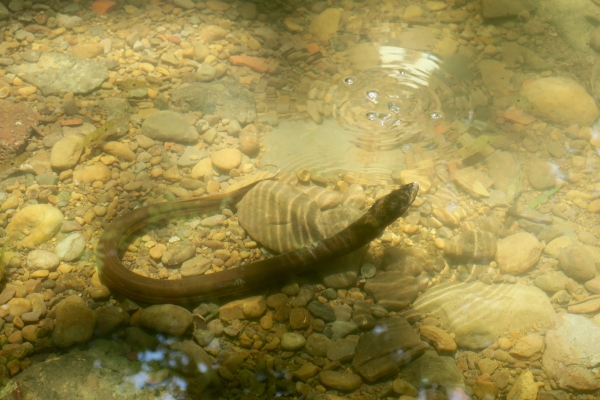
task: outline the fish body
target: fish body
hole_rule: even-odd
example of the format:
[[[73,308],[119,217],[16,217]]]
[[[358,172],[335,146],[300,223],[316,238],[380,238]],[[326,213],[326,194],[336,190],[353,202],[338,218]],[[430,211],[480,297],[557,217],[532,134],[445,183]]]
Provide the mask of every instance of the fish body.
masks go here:
[[[150,223],[182,215],[218,210],[228,204],[237,203],[258,181],[232,192],[201,198],[154,204],[136,209],[115,219],[105,230],[97,246],[98,273],[102,282],[112,289],[134,299],[152,303],[167,303],[178,304],[195,302],[229,295],[260,287],[279,279],[311,269],[321,263],[336,259],[365,245],[381,234],[386,227],[406,212],[418,194],[418,183],[413,183],[403,186],[380,199],[359,219],[337,234],[293,251],[238,267],[211,274],[186,278],[179,280],[161,280],[139,275],[131,271],[121,264],[120,256],[126,249],[125,239],[132,234]]]

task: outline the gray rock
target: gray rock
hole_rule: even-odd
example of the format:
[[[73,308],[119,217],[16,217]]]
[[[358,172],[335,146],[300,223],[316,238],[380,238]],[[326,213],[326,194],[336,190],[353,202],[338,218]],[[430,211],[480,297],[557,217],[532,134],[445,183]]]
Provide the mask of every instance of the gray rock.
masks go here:
[[[583,246],[579,246],[571,246],[561,249],[558,257],[560,263],[560,267],[566,275],[580,282],[584,282],[593,279],[596,274],[596,267],[593,259],[587,249]]]
[[[364,288],[368,295],[375,299],[376,303],[384,307],[388,310],[396,311],[404,309],[409,305],[417,298],[419,291],[419,287],[417,279],[411,276],[406,276],[401,272],[391,271],[389,272],[381,272],[367,281]]]
[[[331,322],[336,320],[336,316],[334,311],[329,305],[321,303],[317,301],[312,301],[308,304],[307,308],[314,316],[323,320],[326,322]]]
[[[590,391],[600,388],[600,381],[593,371],[600,362],[600,326],[585,317],[561,312],[556,318],[553,330],[549,330],[545,337],[546,347],[542,359],[542,363],[544,370],[557,384],[561,388],[569,390]]]
[[[199,139],[199,135],[196,130],[188,121],[184,116],[178,113],[170,111],[160,111],[147,118],[142,125],[142,131],[144,135],[154,140],[178,142],[179,143],[194,143]]]
[[[431,386],[444,388],[446,393],[451,393],[453,389],[465,387],[464,379],[462,374],[458,369],[455,361],[453,357],[445,356],[440,356],[434,351],[426,351],[423,355],[400,370],[403,378],[415,387]]]
[[[193,319],[192,315],[189,311],[182,307],[170,304],[164,304],[162,305],[153,305],[143,310],[140,315],[139,320],[140,325],[144,327],[156,330],[156,331],[176,336],[182,336],[191,325]]]
[[[419,336],[405,320],[399,317],[392,317],[378,321],[376,327],[362,336],[357,347],[357,353],[352,362],[353,369],[369,382],[373,382],[383,377],[397,373],[399,367],[412,361],[424,352],[429,346],[421,340]]]
[[[38,63],[34,64],[23,63],[9,68],[10,72],[17,74],[24,80],[40,89],[44,95],[60,95],[71,92],[75,94],[82,94],[87,93],[99,87],[108,77],[108,70],[103,62],[79,58],[66,54],[52,52],[43,54],[40,58]]]
[[[32,270],[38,270],[43,269],[53,271],[57,268],[60,262],[59,257],[55,254],[51,252],[44,250],[34,250],[29,252],[27,256],[27,267]]]
[[[210,330],[201,329],[197,329],[193,332],[193,336],[196,341],[199,345],[203,347],[208,345],[212,340],[214,338],[215,334],[214,332]]]
[[[324,219],[316,203],[307,196],[288,185],[275,181],[263,181],[250,190],[238,204],[238,217],[240,225],[246,230],[251,237],[265,246],[279,253],[291,251],[326,237],[327,233],[324,226]]]
[[[53,344],[59,347],[67,347],[73,344],[88,342],[93,334],[96,321],[96,315],[85,303],[83,299],[76,295],[71,295],[58,304],[55,311],[56,318],[55,321],[55,327],[52,336]]]
[[[86,240],[84,236],[80,233],[73,233],[62,240],[56,245],[55,250],[56,255],[63,261],[70,262],[74,261],[81,257],[85,251],[86,245]]]
[[[307,339],[305,347],[305,351],[310,355],[314,357],[323,357],[327,356],[327,352],[331,346],[332,342],[328,337],[322,334],[316,333],[312,333]]]
[[[516,331],[530,331],[537,325],[549,325],[555,316],[555,312],[547,295],[541,290],[532,286],[504,284],[488,285],[478,281],[469,283],[453,283],[443,284],[432,288],[417,299],[413,304],[413,309],[423,314],[429,314],[438,319],[444,328],[456,335],[455,341],[459,346],[471,349],[480,349],[489,346],[501,335]],[[505,310],[511,310],[510,314]]]
[[[181,107],[186,103],[192,111],[200,111],[208,115],[217,115],[222,118],[235,119],[242,123],[248,123],[252,121],[256,118],[255,104],[253,95],[242,85],[236,82],[226,79],[218,82],[210,83],[194,83],[182,85],[173,92],[172,100],[177,106]]]

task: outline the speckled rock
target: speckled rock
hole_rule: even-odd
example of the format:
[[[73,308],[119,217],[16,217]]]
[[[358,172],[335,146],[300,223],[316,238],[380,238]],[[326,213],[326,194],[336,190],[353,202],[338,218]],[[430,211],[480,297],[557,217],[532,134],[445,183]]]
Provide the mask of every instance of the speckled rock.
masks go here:
[[[60,302],[55,311],[56,316],[55,323],[55,328],[52,334],[52,340],[54,344],[59,347],[67,347],[73,344],[88,342],[93,334],[96,321],[96,316],[92,310],[88,308],[83,299],[76,295],[72,295]]]
[[[61,211],[49,204],[37,204],[23,208],[15,214],[6,228],[6,232],[8,236],[14,235],[21,236],[24,230],[30,233],[22,239],[21,243],[34,245],[46,242],[54,237],[55,234],[60,230],[64,217]]]
[[[60,262],[59,257],[55,254],[51,252],[44,250],[34,250],[29,252],[27,256],[27,267],[32,271],[44,269],[45,270],[54,271],[58,266]]]
[[[177,336],[182,336],[192,324],[193,317],[189,311],[182,307],[170,304],[164,304],[160,305],[153,305],[143,310],[140,315],[139,320],[140,325],[166,334]]]

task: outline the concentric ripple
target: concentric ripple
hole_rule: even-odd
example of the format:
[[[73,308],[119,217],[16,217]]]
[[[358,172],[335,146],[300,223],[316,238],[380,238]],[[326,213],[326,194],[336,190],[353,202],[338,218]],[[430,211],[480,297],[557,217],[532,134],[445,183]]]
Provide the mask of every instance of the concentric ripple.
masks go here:
[[[367,151],[390,150],[408,143],[420,142],[431,139],[437,134],[445,133],[455,121],[460,120],[463,126],[472,120],[472,113],[469,87],[444,69],[443,63],[433,55],[400,47],[386,46],[378,46],[379,60],[376,68],[369,68],[343,78],[336,92],[333,106],[333,114],[339,124],[353,136],[349,139],[358,147]]]

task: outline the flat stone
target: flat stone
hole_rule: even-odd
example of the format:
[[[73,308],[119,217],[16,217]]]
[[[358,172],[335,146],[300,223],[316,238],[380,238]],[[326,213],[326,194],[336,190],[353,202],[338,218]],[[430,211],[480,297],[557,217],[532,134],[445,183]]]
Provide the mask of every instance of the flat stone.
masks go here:
[[[336,371],[321,371],[318,376],[320,382],[325,386],[329,388],[344,391],[352,391],[357,389],[362,383],[361,379],[358,375],[349,373],[345,373]]]
[[[381,272],[373,278],[367,280],[364,288],[368,295],[374,298],[376,303],[384,307],[388,310],[393,311],[402,310],[412,303],[418,297],[419,287],[417,279],[411,276],[405,276],[402,272],[390,271],[388,272]]]
[[[455,334],[455,340],[459,346],[471,349],[481,349],[489,346],[500,336],[511,332],[532,330],[534,326],[548,326],[556,314],[547,295],[541,290],[532,286],[504,284],[487,285],[480,281],[468,283],[449,283],[436,286],[427,291],[414,302],[413,309],[423,314],[429,314],[439,320],[442,327]],[[511,310],[510,314],[504,311]]]
[[[183,115],[172,111],[165,110],[153,114],[146,119],[142,125],[142,131],[144,135],[154,140],[184,143],[194,143],[198,141],[199,135],[196,130]]]
[[[402,378],[415,387],[423,387],[424,385],[444,388],[446,393],[451,393],[456,389],[463,389],[465,386],[463,375],[458,369],[453,357],[445,356],[440,356],[434,351],[426,351],[423,355],[401,369]]]
[[[44,95],[61,95],[66,93],[83,94],[87,93],[99,87],[108,77],[108,70],[105,63],[98,61],[81,58],[66,54],[51,52],[42,54],[37,63],[33,64],[25,63],[10,67],[10,71],[18,75],[25,81],[35,86],[42,91]]]
[[[399,317],[392,317],[378,320],[376,327],[363,335],[360,340],[357,347],[357,353],[352,363],[353,369],[369,382],[373,382],[383,377],[395,374],[400,366],[411,362],[424,352],[428,345],[420,340],[419,336],[405,320]]]

